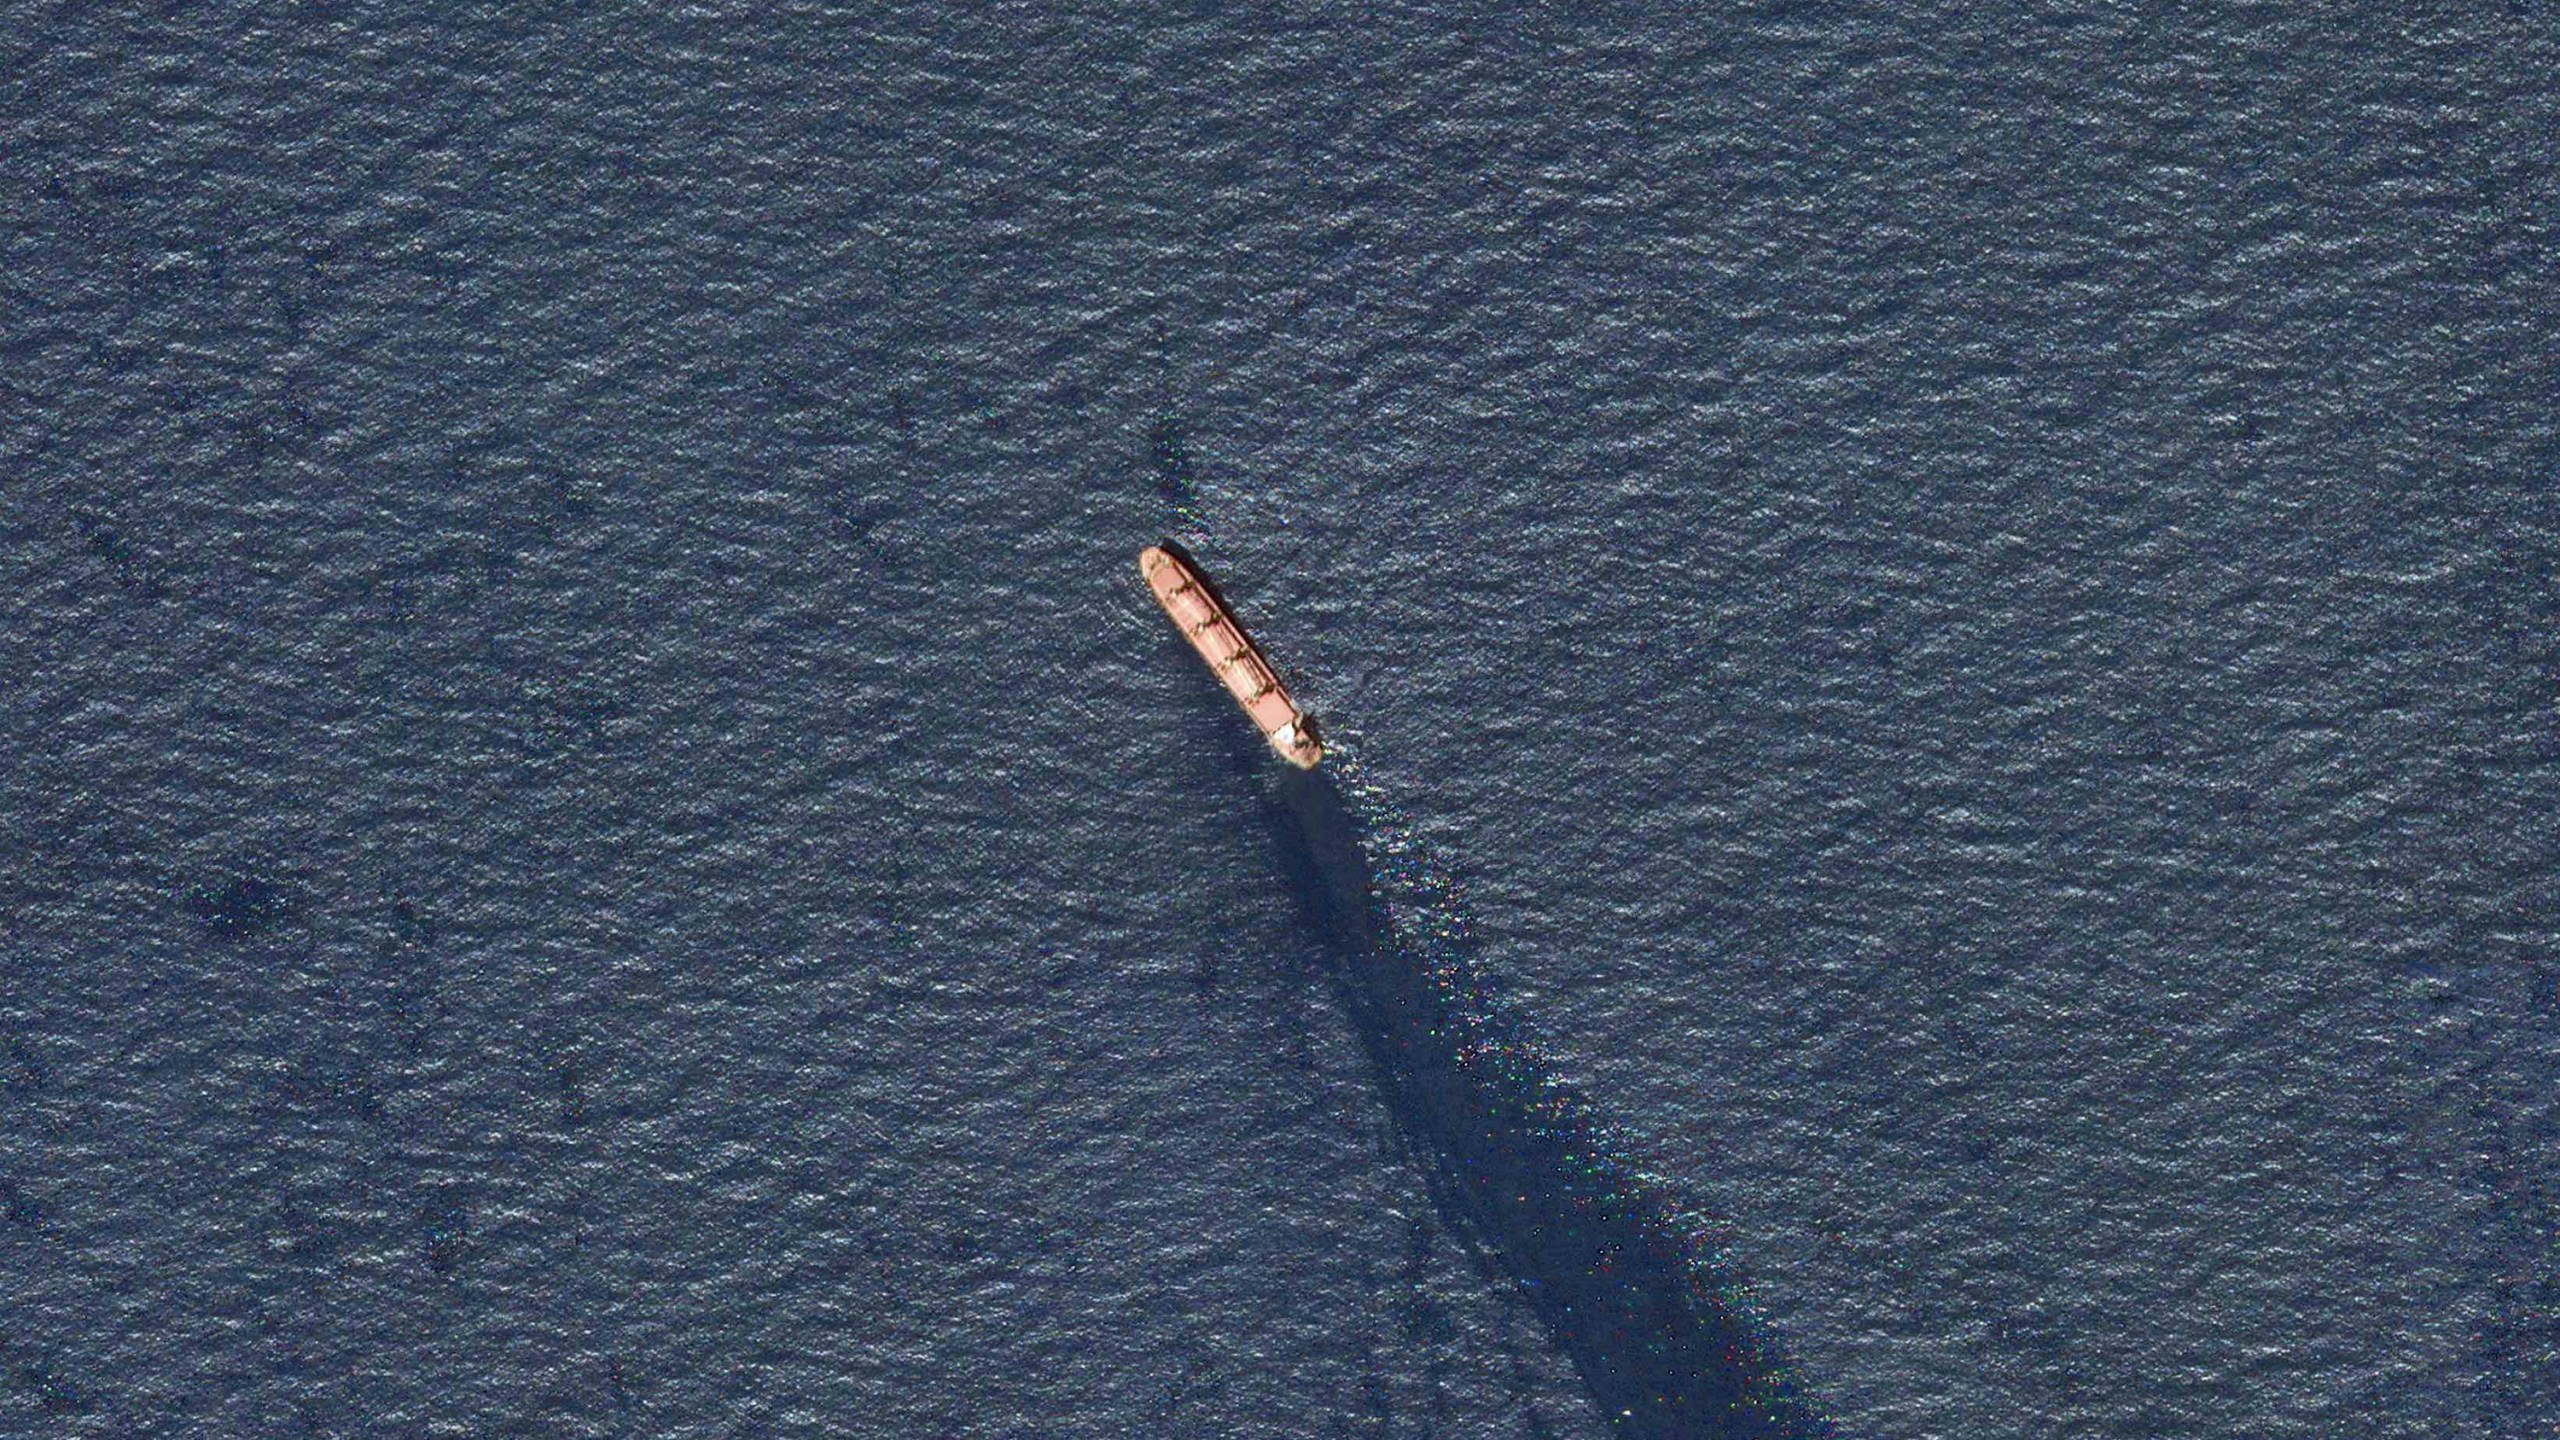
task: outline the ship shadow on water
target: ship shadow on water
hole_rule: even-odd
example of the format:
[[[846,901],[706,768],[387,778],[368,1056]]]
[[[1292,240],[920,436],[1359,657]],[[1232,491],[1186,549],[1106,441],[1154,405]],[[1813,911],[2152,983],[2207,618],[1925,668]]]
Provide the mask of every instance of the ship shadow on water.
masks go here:
[[[1255,758],[1256,790],[1290,887],[1327,954],[1332,979],[1436,1208],[1482,1263],[1515,1286],[1577,1368],[1595,1403],[1622,1437],[1816,1437],[1831,1433],[1795,1390],[1769,1343],[1734,1298],[1736,1281],[1674,1204],[1613,1154],[1588,1107],[1549,1079],[1488,984],[1457,919],[1382,893],[1370,853],[1372,831],[1327,771],[1301,772]]]

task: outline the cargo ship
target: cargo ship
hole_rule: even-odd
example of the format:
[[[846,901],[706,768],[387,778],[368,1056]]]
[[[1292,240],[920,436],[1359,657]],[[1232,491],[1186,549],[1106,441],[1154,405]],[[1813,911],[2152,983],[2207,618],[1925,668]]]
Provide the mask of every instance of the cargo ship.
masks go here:
[[[1270,663],[1199,569],[1170,542],[1145,548],[1139,554],[1139,569],[1165,612],[1245,712],[1275,751],[1292,765],[1312,771],[1324,753],[1312,721],[1292,700]]]

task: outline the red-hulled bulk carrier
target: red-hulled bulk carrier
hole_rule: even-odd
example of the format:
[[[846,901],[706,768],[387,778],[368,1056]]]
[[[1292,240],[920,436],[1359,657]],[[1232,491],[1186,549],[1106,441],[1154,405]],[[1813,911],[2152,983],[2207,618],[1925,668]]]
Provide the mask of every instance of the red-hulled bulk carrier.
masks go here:
[[[1141,572],[1166,613],[1210,667],[1278,754],[1299,768],[1314,769],[1324,754],[1311,719],[1296,706],[1263,654],[1197,568],[1169,543],[1142,549],[1138,560]]]

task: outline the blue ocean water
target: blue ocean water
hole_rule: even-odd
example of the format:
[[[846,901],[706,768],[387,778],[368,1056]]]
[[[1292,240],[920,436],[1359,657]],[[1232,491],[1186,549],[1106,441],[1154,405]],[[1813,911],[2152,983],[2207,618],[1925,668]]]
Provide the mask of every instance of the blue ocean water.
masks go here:
[[[0,1435],[1604,1435],[1617,1434],[2516,1436],[2560,1418],[2560,967],[2560,346],[2554,17],[2541,0],[2457,6],[1221,6],[17,5],[0,35],[0,1159]],[[1132,558],[1167,532],[1201,555],[1320,716],[1341,757],[1319,785],[1279,773],[1152,609]],[[1765,1408],[1635,1413],[1677,1373]]]

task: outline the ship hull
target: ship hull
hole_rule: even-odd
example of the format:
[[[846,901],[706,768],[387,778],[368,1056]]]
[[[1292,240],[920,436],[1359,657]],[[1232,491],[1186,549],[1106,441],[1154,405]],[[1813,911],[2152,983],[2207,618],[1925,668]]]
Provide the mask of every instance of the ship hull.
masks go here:
[[[1139,555],[1139,570],[1164,611],[1281,758],[1302,769],[1314,770],[1324,754],[1311,720],[1295,703],[1260,649],[1196,565],[1170,545],[1148,546]]]

